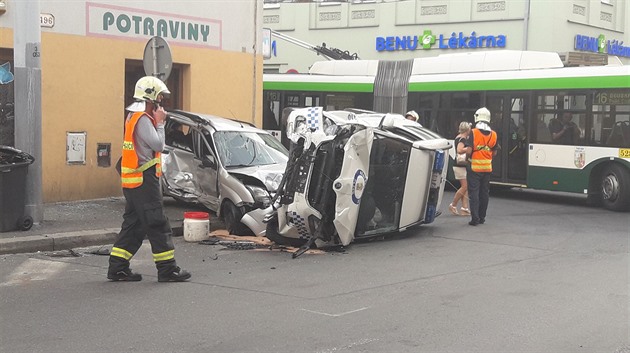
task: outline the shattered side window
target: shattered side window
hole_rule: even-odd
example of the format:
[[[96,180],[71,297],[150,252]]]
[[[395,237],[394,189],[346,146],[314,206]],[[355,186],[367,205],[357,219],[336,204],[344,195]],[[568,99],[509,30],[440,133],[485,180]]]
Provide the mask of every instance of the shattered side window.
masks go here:
[[[375,136],[370,159],[370,167],[368,180],[361,204],[361,212],[368,215],[360,218],[366,221],[357,223],[357,234],[363,234],[378,233],[397,229],[399,221],[406,179],[408,163],[410,152],[410,144],[397,140],[380,136]]]
[[[272,135],[252,132],[219,131],[214,134],[215,143],[218,150],[218,154],[222,163],[226,168],[275,164],[283,164],[287,162],[288,156],[288,152]]]
[[[174,119],[168,119],[165,128],[165,143],[170,146],[176,148],[182,149],[188,151],[193,151],[193,144],[192,131],[188,125],[185,125],[173,120]]]

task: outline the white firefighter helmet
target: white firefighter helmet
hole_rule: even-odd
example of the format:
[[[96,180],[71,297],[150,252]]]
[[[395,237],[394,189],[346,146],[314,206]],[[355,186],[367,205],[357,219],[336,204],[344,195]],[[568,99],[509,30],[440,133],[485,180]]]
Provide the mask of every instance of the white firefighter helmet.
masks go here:
[[[164,96],[171,94],[166,85],[166,84],[156,77],[150,76],[145,76],[140,78],[135,85],[134,95],[133,97],[136,102],[133,103],[127,107],[127,110],[134,112],[144,111],[146,106],[145,102],[149,101],[154,103],[158,101],[160,95]]]
[[[405,117],[409,116],[413,117],[414,122],[415,121],[418,121],[419,117],[418,113],[416,111],[412,110],[405,114]]]
[[[479,109],[474,113],[475,122],[479,122],[481,121],[489,123],[491,119],[491,115],[490,111],[487,108],[483,107]]]

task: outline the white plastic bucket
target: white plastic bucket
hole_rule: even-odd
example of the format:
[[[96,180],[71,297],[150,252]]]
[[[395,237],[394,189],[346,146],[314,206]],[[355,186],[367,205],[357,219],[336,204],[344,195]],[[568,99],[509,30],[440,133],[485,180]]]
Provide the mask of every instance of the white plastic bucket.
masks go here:
[[[207,239],[209,235],[209,214],[205,212],[185,212],[184,217],[183,228],[184,240],[190,242],[198,242]]]

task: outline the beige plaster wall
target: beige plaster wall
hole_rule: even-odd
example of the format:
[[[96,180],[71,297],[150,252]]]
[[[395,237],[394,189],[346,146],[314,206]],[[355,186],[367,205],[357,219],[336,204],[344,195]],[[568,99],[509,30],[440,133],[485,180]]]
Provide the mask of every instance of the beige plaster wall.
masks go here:
[[[142,60],[145,42],[80,36],[64,34],[42,33],[41,41],[42,53],[41,61],[42,75],[42,144],[43,196],[44,202],[87,199],[121,195],[119,178],[113,166],[120,155],[123,131],[124,101],[125,59]],[[261,127],[262,57],[247,53],[231,52],[180,46],[171,46],[173,62],[185,65],[183,80],[183,109],[231,117],[253,122]],[[86,131],[86,165],[67,165],[66,160],[66,133]],[[97,143],[111,143],[112,166],[105,168],[97,166]],[[0,47],[9,48],[13,47],[13,34],[11,29],[0,28]]]

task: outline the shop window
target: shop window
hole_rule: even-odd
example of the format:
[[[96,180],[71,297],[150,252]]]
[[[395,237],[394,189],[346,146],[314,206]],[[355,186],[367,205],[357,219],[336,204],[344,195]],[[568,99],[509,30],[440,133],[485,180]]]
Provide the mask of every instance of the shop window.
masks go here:
[[[13,50],[11,49],[0,48],[0,63],[3,67],[3,71],[2,84],[0,84],[0,145],[14,146],[14,117],[15,116],[14,109],[14,84],[12,80],[12,77],[14,73]]]

